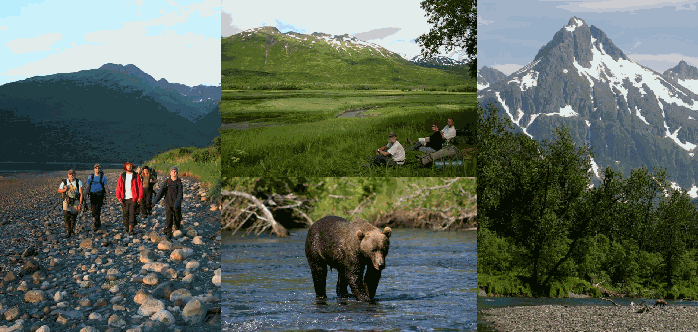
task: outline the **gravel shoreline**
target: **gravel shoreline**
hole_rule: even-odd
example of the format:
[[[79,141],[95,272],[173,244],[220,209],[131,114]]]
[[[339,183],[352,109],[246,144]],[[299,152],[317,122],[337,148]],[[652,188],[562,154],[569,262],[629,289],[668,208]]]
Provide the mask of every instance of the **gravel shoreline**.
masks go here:
[[[165,214],[162,200],[148,218],[139,218],[135,237],[124,233],[121,210],[114,194],[116,180],[122,170],[106,170],[111,201],[102,208],[102,230],[92,232],[93,219],[89,213],[79,215],[74,237],[66,239],[61,206],[61,195],[56,192],[61,179],[67,177],[66,172],[59,172],[19,174],[0,178],[0,299],[0,331],[191,331],[220,331],[220,211],[211,211],[209,202],[201,201],[206,192],[195,178],[183,177],[184,192],[182,230],[175,233],[171,242],[164,236]],[[77,177],[85,184],[89,172],[77,171]]]
[[[586,331],[590,332],[601,331],[607,332],[618,331],[698,331],[698,307],[692,306],[669,305],[664,307],[649,307],[648,312],[638,313],[644,306],[612,306],[577,306],[543,305],[541,306],[526,306],[495,308],[480,311],[480,319],[486,322],[488,326],[497,331],[515,331],[519,332],[540,331]]]

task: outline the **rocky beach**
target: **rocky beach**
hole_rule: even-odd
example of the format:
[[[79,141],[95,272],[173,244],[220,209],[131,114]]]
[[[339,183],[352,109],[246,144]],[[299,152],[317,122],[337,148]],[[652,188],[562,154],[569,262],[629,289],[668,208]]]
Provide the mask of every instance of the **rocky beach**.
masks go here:
[[[56,190],[67,172],[23,174],[0,178],[0,331],[221,331],[220,286],[221,275],[220,256],[220,211],[212,211],[210,202],[205,200],[205,190],[195,178],[183,177],[184,199],[182,206],[182,227],[169,241],[163,234],[165,223],[164,198],[153,210],[153,214],[145,218],[139,217],[135,236],[128,235],[124,230],[121,209],[115,198],[116,180],[122,170],[106,170],[109,200],[102,209],[102,228],[96,232],[92,230],[93,220],[89,212],[79,214],[74,236],[66,240],[61,205],[62,196]],[[77,176],[85,185],[89,172],[78,171]],[[167,174],[160,174],[160,184]]]
[[[609,302],[609,306],[566,306],[560,305],[520,306],[488,309],[480,311],[481,317],[493,330],[504,332],[505,331],[530,332],[535,331],[575,331],[600,332],[629,331],[698,331],[698,307],[692,306],[669,305],[664,307],[648,307],[636,305],[628,306],[613,306]]]

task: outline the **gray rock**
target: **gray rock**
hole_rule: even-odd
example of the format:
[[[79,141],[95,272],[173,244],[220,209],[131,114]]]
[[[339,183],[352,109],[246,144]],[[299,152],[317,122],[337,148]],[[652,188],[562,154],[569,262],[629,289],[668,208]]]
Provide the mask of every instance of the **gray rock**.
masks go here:
[[[204,306],[200,300],[196,299],[192,299],[187,303],[183,309],[182,314],[183,317],[186,322],[191,325],[196,325],[202,323],[206,314],[206,310]]]
[[[46,295],[43,291],[39,290],[31,290],[27,292],[26,291],[24,298],[25,302],[31,303],[35,303],[43,301],[47,300],[46,299]]]
[[[157,285],[158,283],[158,278],[156,274],[152,273],[150,273],[143,278],[143,283],[147,285]]]
[[[151,316],[151,320],[157,321],[161,322],[166,325],[174,324],[176,321],[174,316],[172,313],[165,309],[163,309]]]
[[[171,302],[175,302],[177,299],[181,299],[183,302],[188,303],[192,298],[192,296],[189,290],[183,288],[175,290],[170,296],[169,299]]]
[[[113,314],[109,317],[108,321],[108,325],[110,326],[117,327],[121,327],[126,325],[126,323],[122,318],[115,314]]]
[[[162,301],[151,298],[147,298],[143,303],[138,310],[138,314],[141,315],[146,316],[150,316],[159,311],[165,309],[165,305]]]

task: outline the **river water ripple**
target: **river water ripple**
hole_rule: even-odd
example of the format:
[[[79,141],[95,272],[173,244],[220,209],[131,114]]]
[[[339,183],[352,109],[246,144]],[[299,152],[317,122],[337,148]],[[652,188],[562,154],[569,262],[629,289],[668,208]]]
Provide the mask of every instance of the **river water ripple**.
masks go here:
[[[293,230],[290,237],[282,239],[266,235],[258,237],[224,234],[222,252],[222,319],[223,331],[271,331],[286,330],[303,331],[316,329],[329,330],[354,331],[370,329],[400,331],[475,331],[477,326],[476,275],[476,232],[437,232],[407,229],[393,229],[390,249],[377,291],[375,304],[360,303],[352,299],[340,301],[336,296],[335,287],[337,280],[337,271],[328,272],[327,285],[328,302],[323,305],[316,304],[311,275],[304,252],[304,246],[307,230]]]

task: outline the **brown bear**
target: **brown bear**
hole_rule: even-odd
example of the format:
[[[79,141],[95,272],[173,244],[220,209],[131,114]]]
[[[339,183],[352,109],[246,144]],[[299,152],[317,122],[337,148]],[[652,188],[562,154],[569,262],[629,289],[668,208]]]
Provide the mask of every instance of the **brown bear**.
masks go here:
[[[327,266],[338,271],[337,297],[348,297],[347,286],[351,287],[351,291],[358,301],[373,301],[381,274],[381,270],[385,269],[385,258],[388,253],[390,242],[391,228],[387,227],[382,231],[364,220],[351,221],[337,216],[326,216],[315,222],[308,231],[305,247],[306,255],[312,274],[317,301],[324,302],[326,298],[326,293],[325,289],[327,273]],[[362,277],[365,266],[366,274]]]

